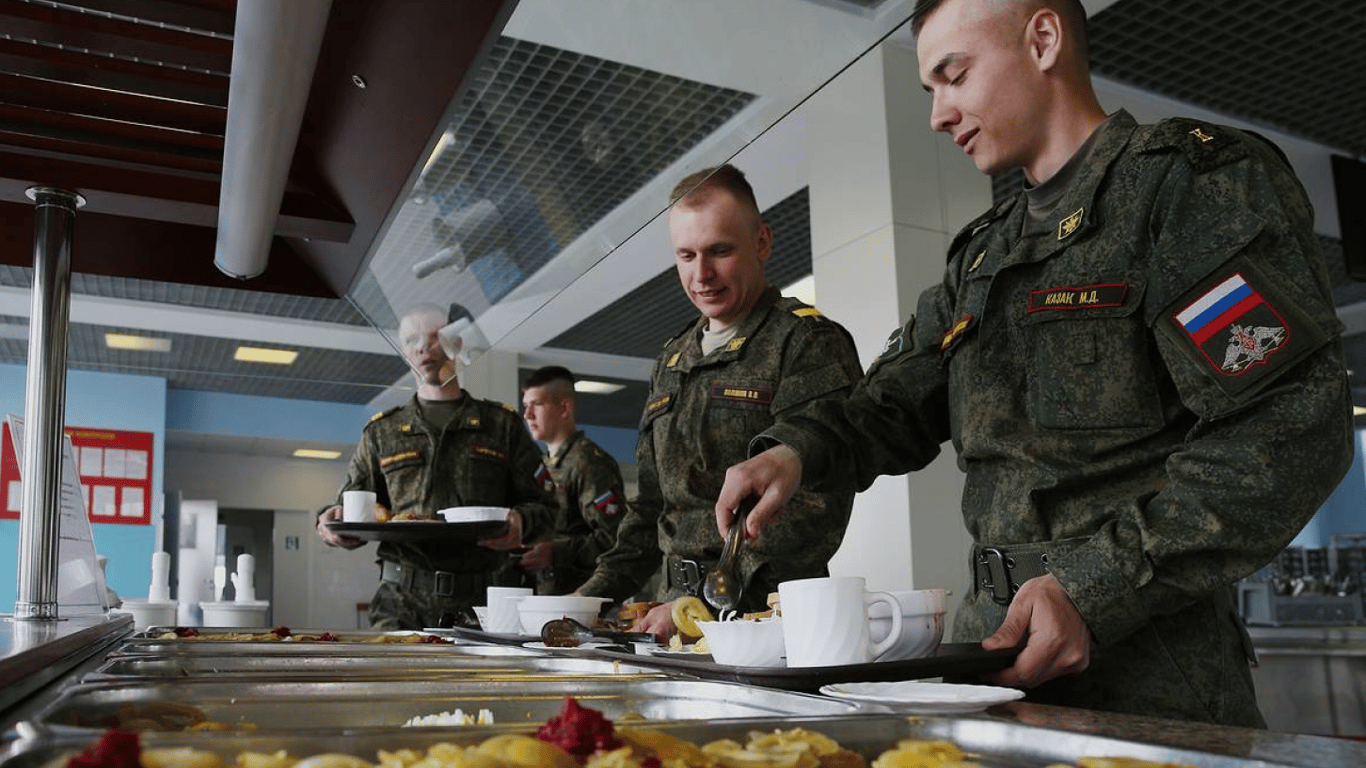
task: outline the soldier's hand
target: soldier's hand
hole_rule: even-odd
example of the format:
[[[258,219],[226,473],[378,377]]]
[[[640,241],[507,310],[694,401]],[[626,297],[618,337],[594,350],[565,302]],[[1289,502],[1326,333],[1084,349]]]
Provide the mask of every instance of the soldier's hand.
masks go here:
[[[541,542],[534,545],[521,555],[519,563],[522,570],[529,573],[540,573],[553,568],[553,542]]]
[[[780,445],[767,450],[748,460],[732,466],[726,472],[724,483],[715,507],[718,528],[723,539],[729,531],[731,522],[742,500],[750,496],[759,498],[746,520],[746,537],[754,539],[763,528],[778,518],[785,510],[785,505],[800,485],[802,468],[800,457],[788,446]]]
[[[653,608],[642,618],[636,622],[628,630],[632,632],[650,632],[661,642],[667,643],[677,630],[672,618],[672,603],[665,602]]]
[[[509,550],[522,548],[522,525],[520,513],[516,510],[511,510],[508,515],[508,529],[504,535],[497,537],[485,537],[478,540],[477,544],[483,547],[496,550]]]
[[[1049,574],[1028,580],[1022,585],[1012,601],[1002,625],[994,635],[981,642],[987,651],[1012,647],[1028,641],[1012,667],[986,677],[996,685],[1027,688],[1064,675],[1080,673],[1089,666],[1091,634],[1081,615],[1055,576]]]
[[[318,517],[316,529],[321,540],[330,546],[338,547],[346,549],[354,549],[365,544],[362,540],[352,536],[336,534],[323,525],[327,522],[337,522],[342,520],[342,507],[337,504],[328,508]]]

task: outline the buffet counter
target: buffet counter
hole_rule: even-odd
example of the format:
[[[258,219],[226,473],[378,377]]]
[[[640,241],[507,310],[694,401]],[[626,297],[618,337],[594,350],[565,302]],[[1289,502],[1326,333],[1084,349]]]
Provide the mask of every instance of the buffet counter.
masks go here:
[[[1360,738],[1366,736],[1366,626],[1343,626],[1249,627],[1259,662],[1253,670],[1260,706],[1271,728],[1284,731]]]
[[[288,641],[265,634],[227,639],[132,636],[126,619],[105,622],[74,622],[44,630],[12,624],[4,672],[12,681],[20,670],[29,696],[8,701],[0,717],[4,740],[0,768],[32,768],[96,743],[112,724],[139,731],[146,747],[195,747],[218,754],[228,766],[244,751],[273,753],[283,748],[296,757],[322,752],[343,752],[374,761],[376,750],[422,749],[443,741],[474,745],[497,734],[529,733],[561,711],[568,695],[622,727],[646,725],[696,744],[797,727],[827,735],[870,761],[906,738],[942,738],[955,742],[981,765],[1038,768],[1091,755],[1124,756],[1203,767],[1366,765],[1366,746],[1349,740],[1214,726],[1014,702],[962,714],[909,714],[895,706],[702,678],[651,663],[649,655],[625,659],[587,649],[532,648],[439,635],[399,636],[370,632],[346,633],[323,642],[301,630]],[[486,709],[494,724],[457,726],[450,718],[457,708],[467,715]],[[44,673],[43,662],[70,657],[61,674]],[[48,643],[17,642],[18,636],[47,633]]]

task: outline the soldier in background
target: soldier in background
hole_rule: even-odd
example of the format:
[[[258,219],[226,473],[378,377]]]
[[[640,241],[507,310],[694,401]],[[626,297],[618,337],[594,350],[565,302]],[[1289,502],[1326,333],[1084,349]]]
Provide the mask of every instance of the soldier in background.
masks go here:
[[[723,542],[717,533],[713,510],[727,466],[744,458],[751,438],[828,398],[843,398],[862,374],[854,343],[845,329],[801,301],[783,297],[763,277],[773,235],[761,218],[752,190],[741,171],[728,165],[695,173],[676,185],[669,214],[669,232],[682,289],[702,315],[664,345],[655,365],[637,447],[639,490],[619,528],[615,546],[600,558],[595,572],[579,592],[621,599],[633,594],[663,566],[659,601],[698,593],[704,577],[719,557]],[[792,498],[782,519],[742,552],[739,568],[743,591],[740,609],[752,612],[766,607],[766,596],[785,580],[828,575],[828,561],[841,544],[852,505],[852,489],[820,493],[801,492]],[[634,628],[668,638],[675,632],[669,603],[653,608]]]
[[[532,436],[548,446],[544,463],[553,479],[559,504],[552,538],[535,544],[520,558],[520,568],[536,577],[538,594],[565,594],[572,591],[591,575],[600,554],[613,545],[618,525],[626,508],[624,486],[618,462],[577,428],[575,378],[569,370],[560,366],[547,366],[534,371],[523,383],[523,405],[525,418]]]
[[[956,614],[954,641],[978,641],[991,650],[1026,644],[1012,667],[989,679],[1027,690],[1031,701],[1237,725],[1262,725],[1248,664],[1251,643],[1235,609],[1234,584],[1272,560],[1308,521],[1352,463],[1352,413],[1337,320],[1307,198],[1282,153],[1259,136],[1181,118],[1140,126],[1126,111],[1105,115],[1092,88],[1086,54],[1084,8],[1075,0],[931,0],[919,4],[912,22],[922,82],[932,98],[931,128],[948,133],[984,174],[1023,168],[1028,187],[963,228],[951,245],[944,281],[921,294],[916,315],[896,331],[851,397],[771,428],[759,446],[778,444],[731,470],[715,511],[722,532],[741,498],[763,494],[747,521],[748,534],[762,530],[800,481],[806,487],[867,487],[879,476],[924,468],[951,439],[966,477],[961,512],[975,545],[970,556],[973,588]]]
[[[475,543],[442,538],[434,527],[431,541],[382,541],[378,548],[381,581],[369,608],[371,626],[385,630],[448,626],[455,620],[474,626],[472,605],[483,604],[488,585],[520,586],[521,573],[506,550],[520,548],[522,540],[550,533],[554,500],[549,483],[539,486],[536,477],[545,475],[538,450],[516,411],[508,406],[471,396],[458,385],[457,348],[447,353],[437,337],[450,315],[434,305],[419,305],[405,314],[399,326],[400,344],[417,382],[417,392],[411,401],[375,415],[366,426],[338,497],[347,490],[370,490],[395,519],[431,520],[440,509],[459,506],[511,507],[509,531],[504,536]],[[316,530],[326,544],[351,549],[364,543],[356,538],[334,534],[323,523],[341,520],[341,506],[333,505],[320,512]]]

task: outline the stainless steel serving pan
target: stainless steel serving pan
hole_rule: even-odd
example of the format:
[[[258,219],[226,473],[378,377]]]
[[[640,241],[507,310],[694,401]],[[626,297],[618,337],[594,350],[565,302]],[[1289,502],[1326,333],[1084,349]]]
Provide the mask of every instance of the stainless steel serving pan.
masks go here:
[[[719,719],[774,716],[837,715],[863,711],[886,711],[851,701],[720,682],[664,678],[623,673],[614,678],[561,676],[553,680],[505,678],[421,681],[227,681],[193,678],[156,682],[116,679],[72,685],[34,717],[38,724],[54,728],[71,727],[103,729],[111,726],[179,728],[198,719],[229,725],[249,723],[261,730],[396,728],[413,717],[460,709],[469,714],[489,708],[498,724],[541,724],[560,712],[568,695],[618,721],[630,715],[653,720]]]
[[[361,655],[438,655],[461,654],[511,656],[534,656],[545,655],[545,651],[514,645],[498,645],[475,643],[457,639],[451,644],[399,643],[380,643],[343,635],[343,642],[195,640],[185,639],[130,638],[111,651],[110,656],[137,655],[298,655],[302,654],[352,656]]]
[[[487,655],[474,648],[448,648],[445,654],[428,653],[405,655],[357,653],[353,655],[300,653],[259,655],[238,653],[220,654],[135,654],[112,656],[83,680],[94,681],[112,678],[131,678],[155,680],[202,677],[231,678],[372,680],[377,679],[543,678],[554,679],[565,676],[615,676],[623,673],[665,675],[662,670],[600,659],[567,656],[496,654]]]
[[[905,738],[949,739],[959,745],[970,759],[992,768],[1040,768],[1055,763],[1074,765],[1083,756],[1118,756],[1212,768],[1275,768],[1366,764],[1366,745],[1335,739],[1229,729],[1229,743],[1237,743],[1238,756],[1127,740],[1030,725],[994,717],[946,718],[867,714],[859,716],[748,719],[719,722],[676,722],[650,725],[698,744],[726,737],[744,743],[749,732],[800,727],[824,733],[870,761]],[[144,744],[154,747],[190,746],[215,752],[230,766],[239,751],[272,752],[283,749],[296,758],[326,752],[340,752],[375,761],[377,749],[424,748],[441,741],[474,745],[494,734],[509,732],[507,727],[468,726],[461,728],[428,728],[334,734],[164,733],[144,734]],[[96,736],[66,733],[17,742],[0,760],[0,768],[35,768],[63,754],[92,744]]]

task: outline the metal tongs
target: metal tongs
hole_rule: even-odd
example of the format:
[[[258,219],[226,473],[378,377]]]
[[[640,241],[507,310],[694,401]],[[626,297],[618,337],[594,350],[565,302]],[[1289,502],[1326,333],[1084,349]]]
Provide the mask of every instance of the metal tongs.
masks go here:
[[[743,584],[738,573],[737,562],[744,536],[744,529],[747,515],[758,500],[751,495],[742,500],[734,518],[718,563],[706,576],[702,589],[702,598],[719,611],[718,619],[725,621],[733,614],[743,591]]]
[[[614,643],[654,643],[658,640],[650,633],[618,632],[592,629],[571,618],[566,617],[547,621],[542,627],[540,635],[544,644],[548,647],[576,647],[588,642],[603,640]]]

